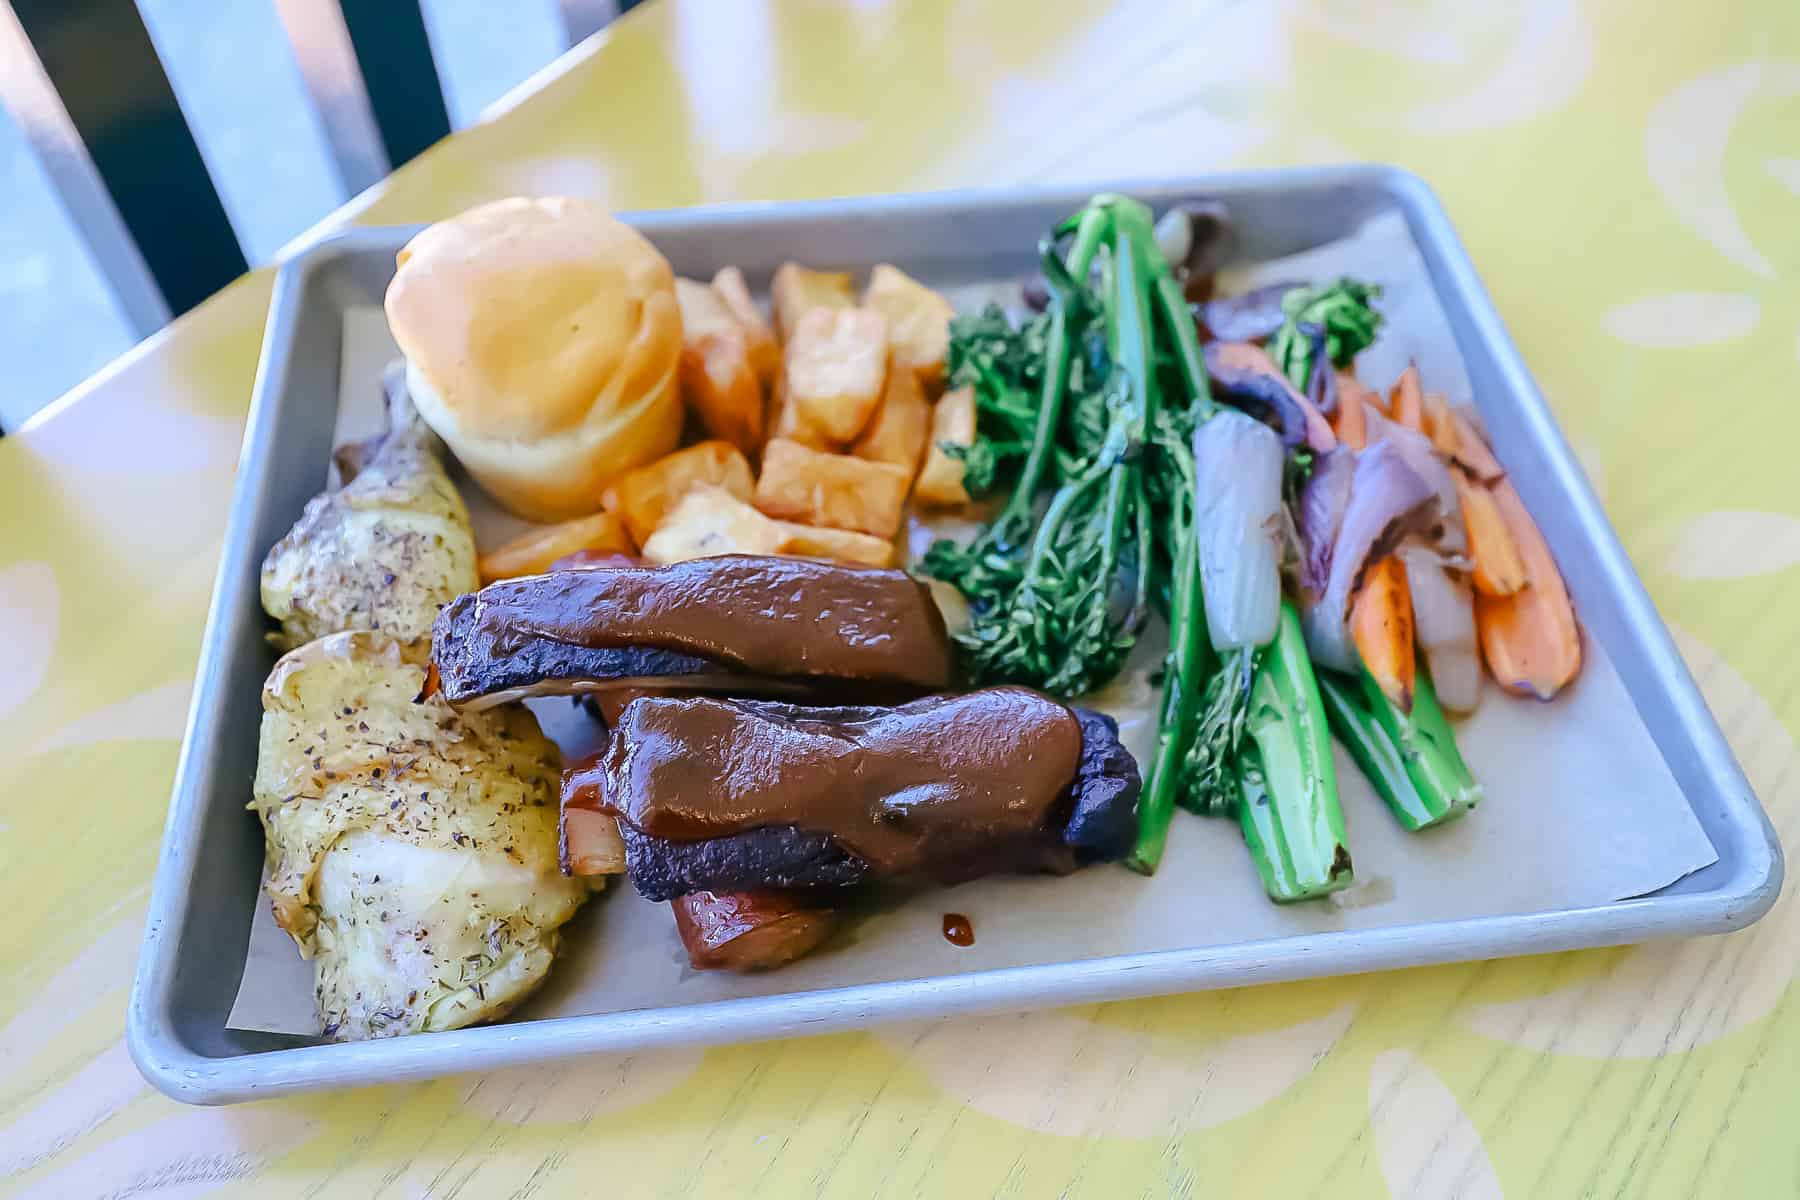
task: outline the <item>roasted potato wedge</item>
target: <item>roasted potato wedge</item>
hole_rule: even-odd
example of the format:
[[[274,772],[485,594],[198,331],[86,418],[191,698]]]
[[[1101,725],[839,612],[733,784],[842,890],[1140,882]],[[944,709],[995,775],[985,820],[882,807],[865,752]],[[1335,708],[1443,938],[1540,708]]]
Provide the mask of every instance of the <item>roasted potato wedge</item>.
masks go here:
[[[930,447],[914,487],[914,495],[921,503],[939,505],[956,505],[968,503],[970,497],[963,484],[963,463],[946,454],[942,446],[947,443],[960,446],[972,446],[976,432],[976,402],[972,387],[962,387],[946,393],[938,402],[933,413]]]
[[[895,557],[894,541],[850,530],[811,526],[788,521],[777,521],[783,537],[777,552],[783,555],[826,559],[853,564],[884,567],[893,565]]]
[[[915,280],[896,267],[883,263],[874,268],[863,298],[863,305],[883,314],[887,321],[893,357],[896,364],[912,371],[925,383],[934,388],[941,384],[949,340],[949,323],[955,310],[945,297]]]
[[[719,296],[707,285],[678,277],[675,288],[683,322],[683,343],[679,361],[679,380],[684,401],[704,429],[714,437],[728,441],[747,454],[755,454],[763,442],[765,411],[761,385],[753,368],[746,334]]]
[[[531,530],[480,556],[478,563],[480,579],[483,585],[498,580],[549,571],[557,560],[582,552],[630,556],[636,554],[636,546],[620,518],[614,513],[603,511],[589,516]]]
[[[856,456],[901,467],[912,477],[919,471],[929,438],[933,412],[916,374],[900,365],[897,356],[891,360],[881,402],[852,449]]]
[[[740,329],[739,323],[722,298],[709,284],[684,277],[677,277],[675,281],[676,298],[682,322],[684,338],[697,333]]]
[[[788,402],[785,381],[785,372],[778,372],[772,388],[767,411],[768,417],[765,424],[768,439],[783,438],[826,452],[836,448],[831,441],[806,421],[795,406]]]
[[[650,562],[666,563],[727,553],[765,554],[826,559],[861,565],[892,566],[895,554],[894,542],[856,531],[816,527],[771,518],[722,488],[702,484],[686,493],[645,545],[644,558]]]
[[[784,343],[791,339],[801,318],[811,309],[819,307],[838,309],[855,307],[855,298],[851,276],[847,273],[814,271],[789,261],[776,270],[771,285],[771,298],[777,332]]]
[[[755,486],[747,458],[735,445],[722,440],[709,440],[676,451],[620,477],[602,498],[605,509],[618,515],[640,547],[657,530],[672,507],[695,485],[714,484],[747,501]]]
[[[772,439],[764,451],[763,470],[751,502],[767,515],[811,525],[853,530],[891,539],[897,531],[910,481],[909,473],[903,468],[846,455],[822,453],[790,440]]]
[[[716,273],[710,285],[744,333],[752,367],[765,387],[769,386],[779,372],[781,361],[780,347],[769,324],[754,300],[741,271],[736,266],[727,266]]]
[[[706,482],[693,485],[667,512],[663,520],[644,543],[642,557],[652,563],[665,564],[725,554],[773,555],[779,553],[784,537],[780,524],[745,502],[734,491]]]
[[[880,401],[888,365],[888,338],[885,318],[869,309],[814,309],[801,318],[786,347],[784,366],[785,402],[796,410],[796,416],[833,443],[850,443],[864,430]]]

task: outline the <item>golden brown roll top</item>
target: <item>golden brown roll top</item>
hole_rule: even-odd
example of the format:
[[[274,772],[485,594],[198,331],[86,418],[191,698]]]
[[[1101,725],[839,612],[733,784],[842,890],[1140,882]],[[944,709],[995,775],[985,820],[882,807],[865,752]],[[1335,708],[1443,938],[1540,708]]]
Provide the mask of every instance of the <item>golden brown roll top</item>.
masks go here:
[[[598,511],[603,488],[620,473],[669,452],[679,438],[683,411],[675,378],[683,334],[670,265],[643,236],[583,200],[552,198],[497,200],[427,228],[404,247],[385,304],[390,327],[408,362],[407,382],[420,412],[486,490],[520,516],[539,521],[562,520]]]

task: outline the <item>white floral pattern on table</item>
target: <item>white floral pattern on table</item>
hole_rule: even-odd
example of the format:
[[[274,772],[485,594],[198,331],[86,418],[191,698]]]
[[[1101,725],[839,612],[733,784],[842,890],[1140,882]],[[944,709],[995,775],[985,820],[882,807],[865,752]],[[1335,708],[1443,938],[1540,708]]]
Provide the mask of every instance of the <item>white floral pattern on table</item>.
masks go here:
[[[123,1013],[269,294],[263,272],[239,282],[0,449],[0,906],[0,1172],[19,1195],[534,1195],[931,1196],[940,1195],[1725,1196],[1800,1194],[1790,1126],[1800,1015],[1790,1002],[1800,926],[1788,894],[1761,924],[1732,936],[754,1045],[636,1055],[206,1111],[182,1110],[141,1084],[120,1044]],[[1615,0],[1534,0],[1522,5],[1291,0],[1274,5],[1133,1],[1094,8],[1002,0],[890,4],[752,3],[655,2],[623,20],[524,103],[430,151],[352,207],[358,222],[426,221],[510,190],[567,190],[626,207],[1044,180],[1083,181],[1301,161],[1386,160],[1417,170],[1437,188],[1693,668],[1792,855],[1800,850],[1792,567],[1800,566],[1800,505],[1791,482],[1799,381],[1800,27],[1787,3],[1628,5]]]

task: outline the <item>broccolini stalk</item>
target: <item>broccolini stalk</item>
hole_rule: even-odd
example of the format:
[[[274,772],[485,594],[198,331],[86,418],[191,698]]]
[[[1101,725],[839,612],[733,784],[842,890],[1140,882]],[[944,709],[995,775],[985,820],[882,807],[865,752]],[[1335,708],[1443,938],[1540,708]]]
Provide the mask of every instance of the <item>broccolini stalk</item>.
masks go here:
[[[1291,289],[1281,300],[1286,319],[1269,343],[1269,353],[1296,389],[1307,394],[1315,365],[1312,332],[1321,330],[1330,364],[1346,366],[1375,340],[1383,319],[1373,308],[1370,302],[1381,293],[1377,286],[1345,278],[1324,286]]]
[[[996,462],[1023,453],[1024,461],[1002,513],[964,547],[944,539],[931,547],[924,564],[928,574],[952,583],[974,599],[1017,584],[1023,555],[1029,543],[1039,491],[1053,463],[1070,379],[1076,325],[1091,315],[1085,290],[1075,279],[1084,279],[1111,226],[1106,211],[1090,207],[1078,217],[1067,266],[1056,251],[1053,237],[1040,244],[1040,258],[1053,298],[1040,327],[1015,332],[998,309],[953,321],[950,351],[952,383],[974,385],[979,411],[1005,427],[1003,442],[984,433],[972,448],[953,447],[965,461],[965,481],[978,493],[992,485]],[[1022,389],[1032,382],[1038,387],[1034,404]]]
[[[1215,412],[1195,326],[1182,291],[1160,254],[1147,254],[1156,328],[1173,345],[1187,404],[1170,400],[1153,421],[1149,440],[1165,506],[1162,542],[1172,555],[1168,620],[1171,644],[1165,662],[1163,691],[1155,756],[1147,768],[1140,807],[1139,837],[1126,865],[1144,874],[1153,873],[1161,858],[1176,805],[1197,794],[1229,804],[1232,782],[1226,775],[1210,780],[1210,786],[1198,786],[1187,770],[1210,678],[1219,668],[1208,638],[1194,528],[1196,477],[1189,429],[1211,418]]]
[[[1401,825],[1412,832],[1449,820],[1477,806],[1484,792],[1460,755],[1451,729],[1439,705],[1428,675],[1422,664],[1415,681],[1412,712],[1404,714],[1393,705],[1364,670],[1360,684],[1326,672],[1319,681],[1333,729]]]
[[[1186,465],[1187,485],[1172,494],[1168,532],[1178,548],[1171,572],[1170,630],[1171,646],[1165,662],[1165,676],[1155,757],[1148,766],[1141,799],[1138,840],[1125,865],[1143,874],[1153,874],[1162,856],[1176,804],[1185,789],[1184,768],[1194,734],[1206,681],[1218,664],[1207,638],[1198,567],[1197,545],[1192,534],[1192,454],[1184,462],[1175,455],[1175,471]],[[1176,435],[1171,451],[1185,447],[1185,440]]]
[[[1316,677],[1332,731],[1343,745],[1371,785],[1406,829],[1417,830],[1437,820],[1408,775],[1397,746],[1377,718],[1364,706],[1358,684],[1330,670],[1321,670]]]
[[[1291,603],[1284,602],[1276,638],[1262,654],[1251,688],[1246,742],[1237,765],[1241,791],[1237,812],[1245,840],[1269,897],[1279,903],[1322,896],[1347,886],[1354,879],[1338,797],[1326,713],[1307,653],[1297,614]]]

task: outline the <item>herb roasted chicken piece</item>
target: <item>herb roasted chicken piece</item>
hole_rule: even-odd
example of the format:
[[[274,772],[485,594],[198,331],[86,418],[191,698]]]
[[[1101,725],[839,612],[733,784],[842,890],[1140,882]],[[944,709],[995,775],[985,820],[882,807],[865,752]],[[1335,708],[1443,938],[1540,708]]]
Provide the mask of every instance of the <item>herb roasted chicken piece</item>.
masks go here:
[[[282,625],[269,639],[284,651],[341,630],[374,630],[408,642],[429,636],[437,611],[455,597],[478,588],[477,557],[467,509],[441,462],[437,440],[420,419],[397,375],[391,373],[386,385],[389,431],[372,441],[341,449],[337,457],[344,484],[310,499],[296,525],[269,551],[260,574],[262,607]]]
[[[265,830],[268,893],[276,920],[314,964],[317,1007],[324,1036],[341,1041],[456,1028],[502,1017],[539,984],[550,969],[562,926],[587,897],[590,881],[566,878],[559,869],[557,831],[558,752],[522,705],[460,715],[440,700],[415,701],[425,678],[422,651],[379,633],[356,630],[315,641],[281,658],[266,684],[253,804]]]

